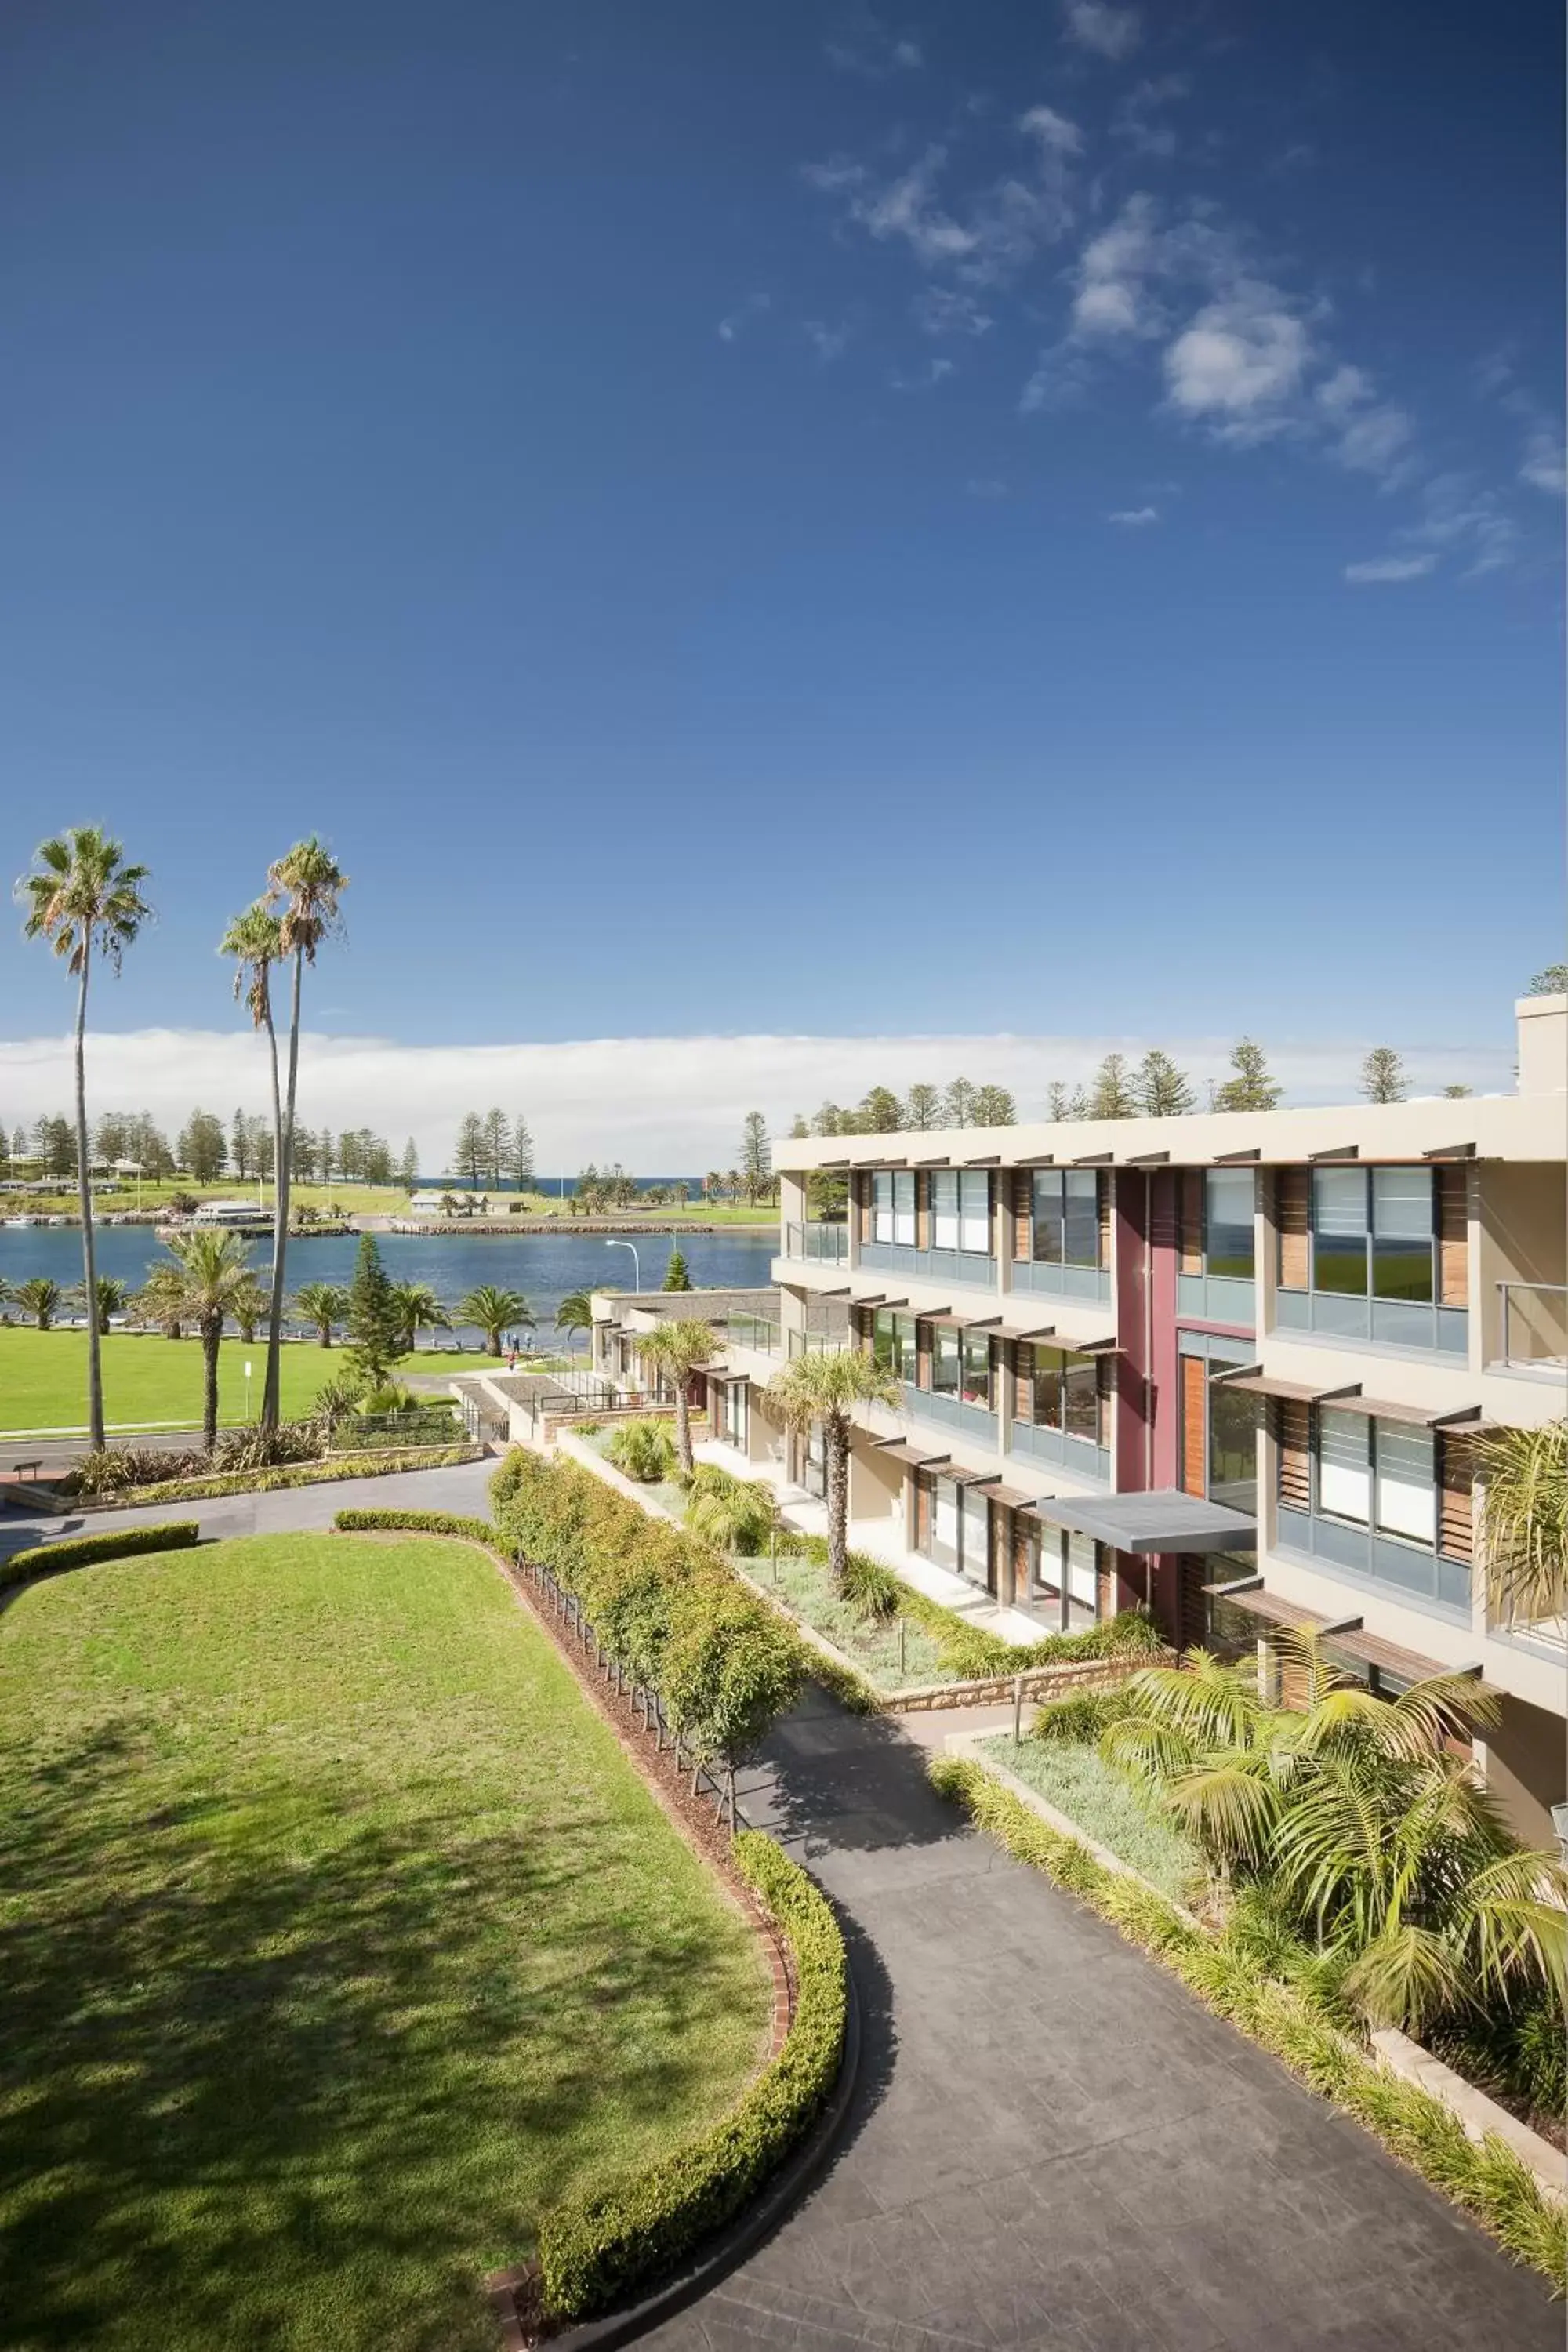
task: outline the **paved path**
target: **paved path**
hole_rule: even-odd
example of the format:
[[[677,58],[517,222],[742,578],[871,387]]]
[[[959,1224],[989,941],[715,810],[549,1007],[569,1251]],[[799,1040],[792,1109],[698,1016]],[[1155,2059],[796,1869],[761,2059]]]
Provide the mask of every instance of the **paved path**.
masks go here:
[[[851,1717],[819,1697],[781,1726],[743,1802],[821,1877],[845,1918],[867,2012],[867,2062],[850,2131],[827,2176],[766,2246],[699,2303],[644,2340],[650,2352],[731,2352],[742,2345],[945,2352],[945,2347],[1059,2347],[1059,2352],[1562,2352],[1563,2310],[1451,2207],[1194,2000],[1105,1924],[969,1830],[924,1784],[924,1757],[885,1719]]]

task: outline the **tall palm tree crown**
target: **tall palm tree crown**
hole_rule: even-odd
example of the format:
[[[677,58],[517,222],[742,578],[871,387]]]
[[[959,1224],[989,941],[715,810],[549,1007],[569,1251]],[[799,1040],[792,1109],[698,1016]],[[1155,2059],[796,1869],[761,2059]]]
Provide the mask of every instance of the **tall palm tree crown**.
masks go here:
[[[663,1320],[656,1331],[640,1343],[643,1360],[666,1375],[674,1389],[678,1460],[681,1473],[689,1477],[694,1468],[689,1412],[691,1375],[719,1352],[719,1343],[710,1323],[689,1317]]]
[[[18,879],[16,895],[26,909],[25,937],[47,939],[78,982],[75,1056],[78,1181],[83,1239],[84,1288],[88,1324],[89,1443],[96,1450],[104,1444],[100,1327],[96,1276],[86,1107],[85,1040],[89,974],[95,949],[114,973],[120,971],[123,954],[153,914],[142,891],[149,869],[125,861],[122,845],[96,825],[74,828],[40,845],[32,871]]]
[[[438,1295],[426,1284],[412,1282],[393,1285],[393,1297],[399,1311],[405,1319],[403,1328],[408,1354],[416,1350],[419,1328],[451,1328],[451,1318]]]
[[[294,1312],[315,1328],[321,1347],[328,1349],[331,1347],[333,1327],[345,1321],[348,1309],[348,1292],[344,1287],[321,1282],[314,1282],[301,1286],[293,1301]]]
[[[574,1340],[576,1333],[592,1330],[593,1321],[590,1292],[583,1287],[565,1295],[560,1301],[555,1317],[555,1328],[569,1335],[569,1339]]]
[[[204,1445],[210,1454],[217,1435],[219,1349],[226,1318],[236,1318],[256,1287],[248,1244],[239,1234],[216,1229],[189,1232],[166,1243],[172,1262],[155,1269],[170,1309],[179,1307],[184,1319],[196,1324],[204,1356]]]
[[[487,1353],[497,1356],[501,1353],[500,1336],[506,1328],[531,1324],[532,1315],[528,1299],[522,1294],[501,1289],[492,1284],[475,1286],[459,1303],[456,1310],[456,1320],[478,1328],[485,1337]]]
[[[806,1353],[794,1359],[769,1381],[766,1393],[791,1427],[802,1431],[816,1426],[822,1429],[826,1461],[829,1570],[835,1583],[842,1582],[847,1557],[848,1464],[854,1409],[862,1404],[898,1405],[900,1392],[895,1376],[866,1349],[847,1348],[837,1353]]]

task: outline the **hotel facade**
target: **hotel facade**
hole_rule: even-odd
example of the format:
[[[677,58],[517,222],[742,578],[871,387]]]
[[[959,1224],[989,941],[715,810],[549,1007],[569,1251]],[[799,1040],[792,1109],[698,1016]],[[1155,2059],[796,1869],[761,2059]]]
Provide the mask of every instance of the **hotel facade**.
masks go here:
[[[781,1141],[777,1314],[731,1313],[710,1391],[717,1433],[733,1448],[820,1493],[821,1452],[776,1423],[763,1391],[780,1360],[806,1349],[871,1350],[896,1383],[900,1404],[858,1414],[849,1475],[850,1539],[893,1559],[914,1554],[1045,1632],[1145,1603],[1174,1643],[1256,1641],[1259,1670],[1289,1702],[1291,1668],[1276,1645],[1281,1625],[1316,1627],[1335,1666],[1391,1695],[1436,1669],[1473,1671],[1502,1696],[1501,1718],[1477,1756],[1498,1801],[1521,1834],[1545,1843],[1564,1798],[1568,1664],[1563,1621],[1521,1625],[1490,1612],[1478,1561],[1478,1439],[1500,1425],[1533,1426],[1563,1416],[1568,1382],[1568,997],[1521,1002],[1518,1093],[1505,1097]],[[843,1214],[811,1214],[813,1175],[843,1178]]]

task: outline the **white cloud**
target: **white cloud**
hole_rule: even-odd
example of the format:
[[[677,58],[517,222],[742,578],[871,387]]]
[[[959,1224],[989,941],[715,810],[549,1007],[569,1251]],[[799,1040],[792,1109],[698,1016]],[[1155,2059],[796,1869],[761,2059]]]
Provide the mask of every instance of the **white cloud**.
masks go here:
[[[1406,413],[1391,404],[1377,401],[1372,379],[1357,366],[1342,364],[1316,388],[1315,399],[1332,433],[1331,449],[1337,461],[1349,469],[1369,473],[1391,486],[1408,472],[1407,456],[1415,429]]]
[[[1289,410],[1312,355],[1310,338],[1301,319],[1283,304],[1275,289],[1262,283],[1241,281],[1226,299],[1206,305],[1165,351],[1163,362],[1170,401],[1184,416],[1208,424],[1219,437],[1249,446],[1287,430]]]
[[[806,320],[804,325],[804,332],[812,345],[821,364],[827,365],[841,356],[850,339],[850,329],[846,325],[831,327],[822,320]]]
[[[825,43],[825,53],[836,70],[874,80],[884,80],[901,72],[919,70],[925,60],[919,42],[908,34],[895,34],[868,7],[855,7],[847,13],[840,28]]]
[[[1047,105],[1040,104],[1028,109],[1018,120],[1018,128],[1037,140],[1043,153],[1049,155],[1081,153],[1084,142],[1081,131],[1076,124]]]
[[[751,320],[769,310],[772,299],[766,292],[757,292],[750,295],[732,311],[720,321],[716,331],[720,340],[732,343]]]
[[[923,288],[913,304],[914,316],[924,332],[934,337],[980,337],[988,331],[994,323],[993,317],[968,290],[934,284]]]
[[[998,499],[1006,496],[1007,487],[1005,481],[995,478],[971,478],[965,484],[966,493],[972,497],[987,500]]]
[[[1064,35],[1073,43],[1111,61],[1129,55],[1141,40],[1142,27],[1138,10],[1107,5],[1107,0],[1068,0],[1064,11]]]
[[[1185,75],[1174,74],[1141,80],[1119,103],[1110,121],[1111,134],[1125,143],[1132,153],[1166,160],[1174,154],[1178,143],[1173,127],[1161,116],[1163,109],[1188,95],[1191,86]]]
[[[944,1081],[956,1071],[1013,1089],[1022,1116],[1039,1116],[1049,1082],[1086,1080],[1110,1049],[1138,1056],[1158,1041],[1203,1085],[1226,1074],[1229,1039],[973,1034],[858,1037],[797,1035],[652,1037],[476,1046],[407,1046],[384,1039],[310,1034],[302,1041],[300,1117],[312,1127],[371,1126],[399,1148],[411,1127],[427,1173],[446,1162],[459,1118],[472,1107],[498,1103],[528,1115],[542,1172],[566,1172],[616,1158],[640,1172],[687,1172],[732,1161],[745,1112],[760,1106],[776,1133],[826,1098],[853,1102],[878,1081],[903,1090],[915,1080]],[[267,1097],[264,1049],[249,1031],[150,1030],[89,1038],[92,1111],[144,1109],[173,1131],[197,1104],[227,1116],[236,1104],[260,1109]],[[63,1036],[0,1044],[0,1093],[8,1118],[25,1124],[69,1106],[72,1041]],[[1352,1101],[1365,1040],[1300,1048],[1264,1040],[1272,1066],[1293,1101]],[[1494,1048],[1436,1047],[1405,1054],[1414,1091],[1436,1091],[1451,1079],[1503,1088],[1510,1084],[1512,1043]]]
[[[1568,492],[1568,464],[1561,436],[1542,425],[1532,430],[1527,437],[1524,454],[1519,469],[1520,478],[1531,486],[1550,495],[1562,496]]]
[[[1129,528],[1142,528],[1156,524],[1160,521],[1159,510],[1152,505],[1132,509],[1113,510],[1107,517],[1108,521],[1114,525]]]
[[[938,193],[947,162],[947,148],[933,142],[913,163],[889,180],[880,180],[867,165],[842,155],[802,167],[804,179],[817,191],[847,199],[848,218],[879,243],[903,243],[922,267],[933,273],[947,271],[963,287],[999,286],[1016,278],[1040,249],[1062,239],[1073,225],[1073,159],[1082,142],[1078,128],[1049,108],[1031,109],[1016,124],[1036,148],[1032,180],[1009,174],[987,184],[955,210]]]
[[[1349,582],[1357,584],[1388,584],[1403,583],[1428,576],[1435,569],[1439,560],[1436,552],[1427,551],[1411,556],[1392,556],[1351,563],[1345,567],[1344,577]]]

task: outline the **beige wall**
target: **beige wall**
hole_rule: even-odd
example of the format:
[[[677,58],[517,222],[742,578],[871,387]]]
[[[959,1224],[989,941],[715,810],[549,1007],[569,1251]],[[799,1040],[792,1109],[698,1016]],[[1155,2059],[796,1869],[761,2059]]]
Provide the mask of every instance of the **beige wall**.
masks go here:
[[[1515,1006],[1519,1062],[1518,1083],[1521,1095],[1562,1094],[1568,1087],[1568,995],[1562,994],[1518,1000]]]
[[[1549,1808],[1568,1797],[1567,1732],[1563,1719],[1510,1696],[1505,1700],[1501,1721],[1487,1737],[1484,1758],[1487,1784],[1514,1832],[1531,1845],[1551,1848],[1556,1843]]]
[[[899,1516],[901,1523],[905,1481],[903,1467],[863,1442],[851,1447],[849,1476],[849,1515],[852,1519]]]
[[[1561,1164],[1521,1163],[1484,1169],[1479,1185],[1478,1270],[1482,1321],[1482,1362],[1496,1361],[1502,1354],[1501,1310],[1498,1282],[1563,1286],[1568,1279],[1568,1173]],[[1520,1296],[1511,1304],[1514,1350],[1560,1355],[1564,1349],[1564,1311],[1568,1300]]]

